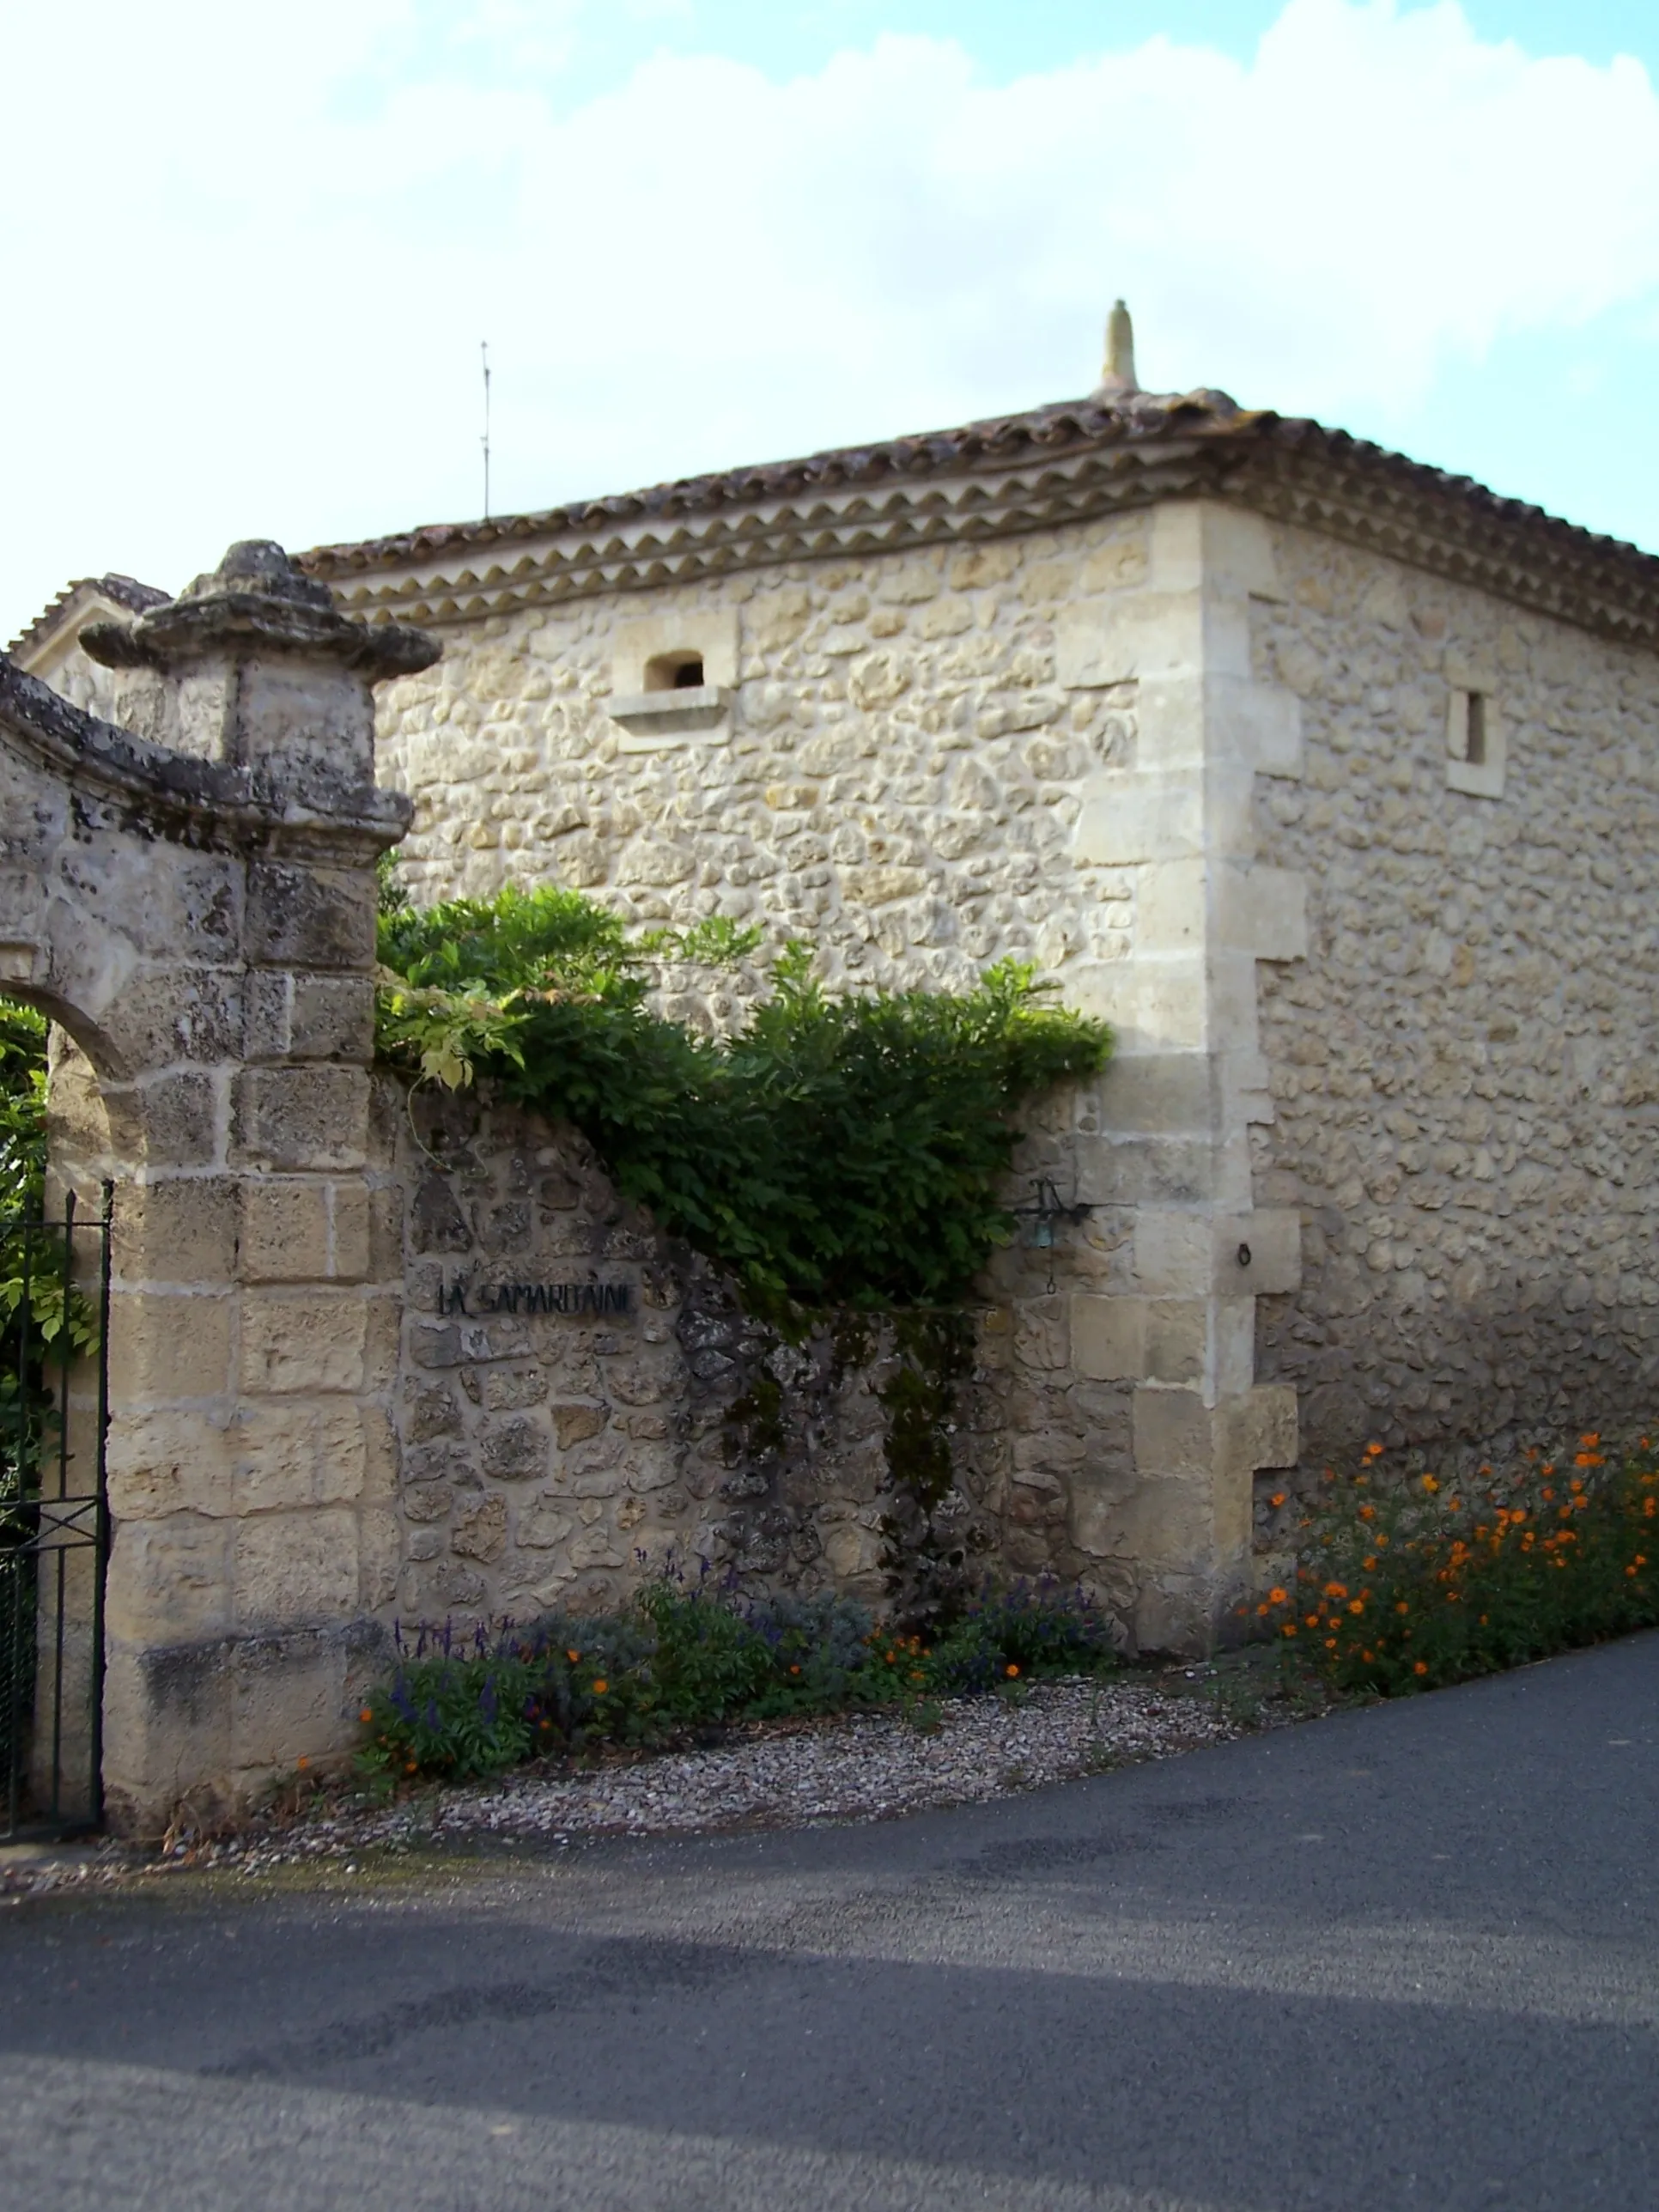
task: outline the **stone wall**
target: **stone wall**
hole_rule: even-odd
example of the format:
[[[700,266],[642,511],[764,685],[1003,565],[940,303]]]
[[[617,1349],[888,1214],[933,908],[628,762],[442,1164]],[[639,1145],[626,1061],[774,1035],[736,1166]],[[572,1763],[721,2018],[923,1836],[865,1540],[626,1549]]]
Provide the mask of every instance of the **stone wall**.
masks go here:
[[[1275,588],[1266,526],[1212,505],[1177,502],[981,544],[769,566],[683,586],[616,592],[450,625],[442,668],[387,688],[379,731],[382,772],[408,790],[416,811],[403,867],[420,900],[550,879],[584,887],[640,923],[721,915],[809,939],[830,984],[964,985],[994,959],[1030,959],[1071,1004],[1112,1020],[1119,1054],[1105,1079],[1049,1103],[1019,1162],[1010,1198],[1030,1202],[1035,1176],[1094,1209],[1048,1258],[1011,1251],[984,1290],[1009,1332],[1008,1397],[994,1427],[1007,1486],[999,1545],[1007,1565],[1081,1573],[1121,1609],[1133,1638],[1150,1647],[1202,1641],[1244,1569],[1252,1468],[1294,1457],[1294,1397],[1253,1388],[1253,1298],[1296,1279],[1296,1218],[1254,1208],[1246,1129],[1267,1100],[1255,1025],[1255,963],[1300,951],[1297,881],[1254,861],[1249,799],[1256,780],[1298,771],[1296,700],[1250,672],[1247,612],[1252,592]],[[684,973],[665,975],[660,1006],[682,1018],[730,1023],[759,975],[706,990]],[[653,672],[694,654],[699,684],[652,692]]]
[[[154,1833],[185,1796],[198,1808],[244,1799],[295,1759],[338,1751],[352,1740],[363,1670],[376,1668],[397,1567],[392,1440],[386,1417],[395,1365],[401,1243],[378,1237],[365,1181],[373,1037],[375,860],[403,831],[403,804],[373,784],[373,682],[437,650],[416,633],[350,623],[270,544],[241,544],[178,601],[106,631],[100,650],[131,678],[164,744],[92,720],[0,657],[0,981],[56,1021],[48,1118],[52,1180],[90,1206],[106,1176],[116,1183],[110,1334],[104,1781],[113,1820]],[[71,1437],[88,1483],[96,1462],[83,1394],[71,1393]]]
[[[1082,588],[1097,604],[1147,581],[1152,518],[1143,514],[979,548],[947,548],[858,563],[800,563],[679,590],[616,595],[452,629],[441,668],[389,688],[380,705],[381,773],[411,793],[416,818],[400,863],[416,897],[487,894],[506,881],[555,880],[586,889],[641,924],[718,914],[811,939],[830,982],[962,987],[998,957],[1030,958],[1086,1004],[1091,975],[1122,957],[1130,939],[1134,872],[1081,857],[1073,834],[1091,780],[1132,751],[1133,684],[1066,688],[1055,625]],[[1124,1275],[1131,1239],[1123,1209],[1106,1189],[1099,1212],[1063,1234],[1054,1260],[1011,1250],[987,1283],[981,1369],[957,1452],[969,1519],[1014,1570],[1084,1573],[1133,1623],[1142,1575],[1104,1519],[1104,1502],[1133,1489],[1130,1390],[1121,1377],[1080,1374],[1071,1358],[1070,1299]],[[875,1594],[878,1463],[867,1392],[825,1408],[819,1345],[806,1409],[792,1415],[799,1475],[783,1505],[795,1570]],[[653,1447],[674,1480],[653,1475],[652,1527],[716,1550],[735,1484],[776,1485],[772,1468],[708,1470],[733,1443],[716,1394],[678,1370],[663,1391],[675,1437]],[[635,720],[643,650],[698,648],[724,708],[714,726],[678,732]],[[1011,1182],[1010,1199],[1030,1203],[1035,1175],[1051,1175],[1065,1197],[1082,1194],[1079,1146],[1101,1128],[1097,1087],[1047,1103]],[[657,1001],[669,1015],[728,1024],[763,978],[753,969],[718,981],[669,969]],[[658,1364],[679,1360],[678,1328],[659,1312],[641,1324],[667,1333]],[[684,1458],[698,1432],[715,1459],[688,1474]],[[672,1265],[659,1279],[679,1314],[684,1284]],[[634,1431],[665,1417],[638,1408]],[[627,1455],[649,1456],[635,1432]]]
[[[1301,699],[1304,780],[1262,787],[1258,823],[1263,853],[1308,884],[1310,957],[1263,970],[1259,1017],[1277,1117],[1254,1132],[1257,1200],[1301,1211],[1304,1260],[1300,1289],[1258,1304],[1258,1371],[1297,1389],[1307,1465],[1347,1461],[1366,1438],[1432,1451],[1496,1448],[1526,1431],[1652,1421],[1659,1370],[1659,1060],[1652,859],[1659,846],[1659,683],[1653,657],[1308,533],[1285,530],[1277,540],[1283,598],[1253,607],[1257,670]],[[1448,764],[1460,692],[1482,694],[1497,760],[1483,780]]]
[[[1017,1161],[1009,1198],[1029,1204],[1037,1176],[1092,1209],[1047,1255],[1016,1248],[987,1277],[974,1414],[960,1440],[969,1505],[1007,1565],[1083,1574],[1149,1647],[1202,1641],[1247,1580],[1253,1504],[1302,1454],[1316,1463],[1375,1432],[1394,1442],[1497,1441],[1515,1423],[1639,1415],[1653,1367],[1647,1234],[1656,1092],[1641,872],[1653,830],[1652,656],[1224,500],[1168,496],[1142,508],[984,540],[753,564],[691,582],[593,586],[549,605],[490,613],[480,577],[380,576],[385,609],[412,591],[447,607],[443,665],[385,687],[379,707],[380,770],[415,803],[404,871],[418,899],[550,879],[584,888],[641,925],[719,914],[810,939],[830,983],[963,985],[991,959],[1029,957],[1071,1003],[1113,1022],[1118,1049],[1106,1078],[1046,1103]],[[823,1505],[773,1468],[726,1466],[727,1409],[694,1363],[730,1347],[684,1342],[708,1317],[673,1255],[654,1256],[657,1401],[613,1397],[580,1327],[568,1373],[527,1348],[543,1321],[495,1316],[437,1388],[416,1352],[437,1344],[431,1194],[405,1223],[410,1284],[396,1407],[405,1469],[451,1468],[411,1513],[400,1604],[498,1601],[588,1577],[595,1601],[653,1541],[781,1548],[764,1572],[868,1577],[876,1498],[821,1359],[799,1417],[848,1516],[831,1545]],[[610,1265],[612,1201],[558,1136],[475,1133],[472,1167],[387,1158],[389,1212],[431,1171],[451,1194],[448,1259],[495,1265],[519,1207],[538,1266],[568,1251]],[[678,1018],[729,1024],[764,980],[763,961],[725,980],[665,969],[658,1003]],[[550,1491],[547,1546],[520,1540],[531,1480]],[[570,1207],[541,1198],[546,1151],[589,1196]],[[487,1466],[520,1415],[526,1472]]]
[[[1130,924],[1131,873],[1082,860],[1072,840],[1086,777],[1132,744],[1131,687],[1070,691],[1058,679],[1055,626],[1063,607],[1145,581],[1150,518],[1142,514],[998,544],[841,563],[799,563],[678,589],[608,596],[455,628],[439,668],[389,688],[380,709],[380,772],[415,799],[415,822],[402,859],[419,898],[490,893],[506,881],[548,877],[592,890],[642,921],[721,914],[812,936],[831,980],[961,984],[994,958],[1027,957],[1055,974],[1117,957]],[[644,622],[732,660],[732,706],[713,729],[636,735],[606,711],[634,680],[628,633]]]
[[[383,1077],[377,1093],[376,1206],[403,1213],[406,1298],[393,1410],[400,1450],[401,1568],[394,1607],[404,1619],[533,1615],[556,1604],[591,1610],[610,1605],[671,1557],[733,1567],[751,1583],[811,1593],[830,1586],[882,1608],[893,1601],[882,1528],[893,1507],[880,1393],[897,1365],[890,1329],[840,1325],[793,1347],[750,1321],[711,1268],[623,1202],[579,1134],[474,1092],[441,1094]],[[973,1363],[954,1407],[954,1488],[935,1519],[942,1546],[974,1563],[1088,1576],[1130,1620],[1135,1595],[1132,1575],[1079,1550],[1071,1534],[1079,1488],[1127,1459],[1128,1396],[1121,1385],[1079,1383],[1065,1355],[1065,1293],[1026,1282],[1029,1255],[1003,1255],[972,1318]]]

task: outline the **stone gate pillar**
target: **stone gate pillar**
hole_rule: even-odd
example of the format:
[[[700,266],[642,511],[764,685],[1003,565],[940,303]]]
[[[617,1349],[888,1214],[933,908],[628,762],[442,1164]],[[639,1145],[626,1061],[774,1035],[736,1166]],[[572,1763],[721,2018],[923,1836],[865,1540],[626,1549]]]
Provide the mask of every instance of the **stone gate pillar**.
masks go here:
[[[415,631],[352,623],[272,544],[234,546],[219,570],[149,614],[82,635],[91,655],[122,672],[128,720],[162,752],[151,773],[185,786],[197,761],[228,799],[202,810],[200,842],[213,848],[185,934],[149,993],[147,1028],[98,1079],[112,1121],[131,1129],[135,1177],[118,1199],[111,1352],[110,1504],[114,1530],[106,1603],[106,1784],[112,1820],[152,1832],[184,1798],[204,1805],[246,1801],[266,1776],[350,1742],[363,1681],[381,1659],[374,1613],[391,1599],[397,1563],[388,1398],[398,1335],[402,1268],[398,1228],[376,1219],[367,1181],[377,858],[407,827],[407,801],[374,788],[373,684],[429,665],[439,647]],[[117,1045],[125,1033],[118,1004],[101,1018]]]

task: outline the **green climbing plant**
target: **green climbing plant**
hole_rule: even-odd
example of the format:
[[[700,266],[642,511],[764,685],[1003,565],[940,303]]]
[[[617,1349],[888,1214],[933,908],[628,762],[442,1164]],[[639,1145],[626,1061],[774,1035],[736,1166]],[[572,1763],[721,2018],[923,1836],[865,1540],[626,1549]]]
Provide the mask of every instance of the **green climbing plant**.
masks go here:
[[[756,952],[760,933],[720,920],[632,937],[620,918],[580,892],[550,888],[416,908],[392,896],[381,902],[379,1041],[383,1055],[413,1076],[456,1088],[488,1074],[506,1097],[572,1123],[590,1140],[621,1191],[730,1274],[750,1310],[785,1328],[824,1309],[874,1311],[957,1304],[1013,1224],[999,1191],[1018,1134],[1018,1109],[1037,1094],[1103,1066],[1111,1042],[1105,1025],[1054,1005],[1027,965],[1005,961],[964,992],[830,992],[813,976],[811,948],[792,940],[771,963],[769,990],[732,1034],[717,1037],[664,1018],[648,1004],[653,961],[726,963]]]

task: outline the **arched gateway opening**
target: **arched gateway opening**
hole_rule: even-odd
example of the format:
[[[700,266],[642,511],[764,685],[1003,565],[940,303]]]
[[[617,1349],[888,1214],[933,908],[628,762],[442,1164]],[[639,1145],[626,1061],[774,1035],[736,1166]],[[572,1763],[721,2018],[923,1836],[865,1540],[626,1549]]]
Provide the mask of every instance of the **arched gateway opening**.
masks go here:
[[[297,1752],[348,1739],[360,1676],[376,1657],[377,1455],[397,1287],[376,1281],[366,1179],[376,859],[406,828],[407,802],[374,787],[373,684],[431,664],[439,648],[416,631],[351,623],[272,545],[242,544],[173,602],[82,633],[87,651],[119,672],[124,728],[82,714],[0,655],[0,991],[40,1006],[62,1029],[52,1057],[46,1212],[95,1218],[112,1185],[107,1345],[107,1562],[100,1593],[87,1571],[59,1640],[82,1668],[102,1665],[103,1796],[116,1826],[151,1832],[184,1798],[234,1800]],[[71,1374],[63,1389],[69,1453],[80,1469],[96,1462],[100,1390]],[[46,1671],[67,1664],[46,1635]],[[101,1649],[89,1648],[101,1598]]]

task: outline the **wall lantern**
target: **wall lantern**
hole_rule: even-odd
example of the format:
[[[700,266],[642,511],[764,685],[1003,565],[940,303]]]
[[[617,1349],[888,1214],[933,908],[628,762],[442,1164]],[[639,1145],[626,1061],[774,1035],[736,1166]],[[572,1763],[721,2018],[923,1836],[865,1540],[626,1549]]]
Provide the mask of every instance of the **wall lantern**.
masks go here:
[[[1025,1222],[1024,1242],[1030,1249],[1052,1253],[1056,1244],[1058,1225],[1063,1223],[1079,1224],[1097,1209],[1092,1202],[1061,1200],[1054,1182],[1046,1176],[1033,1180],[1034,1203],[1011,1210]],[[1054,1286],[1051,1259],[1048,1287],[1051,1291]]]

